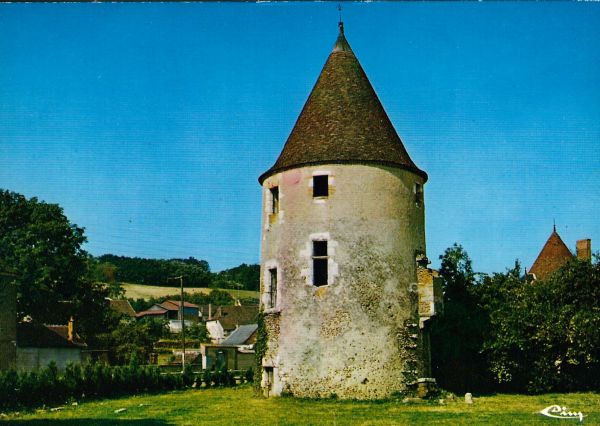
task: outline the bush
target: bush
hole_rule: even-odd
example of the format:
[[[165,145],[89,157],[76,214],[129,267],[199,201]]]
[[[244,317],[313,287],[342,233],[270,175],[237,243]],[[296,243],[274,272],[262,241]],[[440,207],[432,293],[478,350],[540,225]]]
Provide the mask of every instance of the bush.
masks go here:
[[[112,367],[102,363],[70,364],[61,373],[53,362],[47,367],[38,371],[28,372],[0,371],[0,411],[35,407],[43,405],[62,404],[69,400],[108,397],[146,392],[155,392],[188,388],[196,384],[197,388],[204,381],[209,388],[211,385],[228,386],[236,385],[232,372],[223,369],[216,373],[204,371],[201,376],[194,374],[191,365],[186,366],[183,374],[162,374],[156,366],[140,366],[134,358],[128,365]]]

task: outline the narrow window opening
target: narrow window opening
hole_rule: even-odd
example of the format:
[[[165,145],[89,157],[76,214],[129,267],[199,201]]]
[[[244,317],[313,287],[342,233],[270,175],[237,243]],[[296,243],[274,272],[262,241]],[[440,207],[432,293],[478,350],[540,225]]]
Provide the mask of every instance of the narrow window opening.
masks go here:
[[[270,292],[269,297],[268,308],[275,308],[277,305],[277,268],[269,269],[269,288]]]
[[[319,175],[317,176],[313,176],[313,197],[328,197],[328,175]]]
[[[279,211],[279,189],[277,186],[270,189],[271,197],[271,214],[277,214]]]
[[[323,286],[328,284],[328,266],[327,245],[327,241],[313,241],[313,285],[318,286]]]
[[[417,205],[421,205],[421,204],[423,200],[423,189],[421,184],[417,183],[415,185],[415,201]]]
[[[263,366],[264,376],[264,381],[266,394],[267,398],[271,393],[273,389],[274,379],[274,368],[265,366],[264,368]]]

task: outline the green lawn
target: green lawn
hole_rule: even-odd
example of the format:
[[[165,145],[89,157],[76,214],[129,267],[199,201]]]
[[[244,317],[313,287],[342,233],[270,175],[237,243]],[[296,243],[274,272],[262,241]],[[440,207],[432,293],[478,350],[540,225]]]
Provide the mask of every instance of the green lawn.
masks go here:
[[[407,424],[464,425],[490,424],[495,425],[579,425],[579,420],[561,420],[548,418],[539,414],[540,410],[552,404],[561,404],[573,411],[581,411],[585,416],[583,425],[600,425],[600,393],[547,394],[539,396],[501,395],[476,398],[473,405],[464,404],[462,398],[454,401],[419,403],[404,403],[400,400],[381,402],[364,402],[283,398],[264,399],[256,396],[249,385],[234,388],[178,391],[159,395],[146,395],[84,403],[74,406],[68,405],[59,411],[39,410],[34,413],[11,414],[3,419],[15,424],[34,425],[82,425],[86,426],[115,424],[132,425],[345,425],[400,425]],[[120,408],[127,408],[125,412],[115,413]]]
[[[179,294],[179,288],[177,287],[155,286],[129,283],[123,283],[122,286],[125,291],[125,296],[128,298],[139,299],[137,298],[148,299],[152,297],[159,298],[169,295],[174,295]],[[235,298],[259,298],[259,293],[254,291],[244,290],[220,289],[228,292]],[[191,294],[202,293],[207,294],[214,289],[211,288],[185,288],[184,291]]]

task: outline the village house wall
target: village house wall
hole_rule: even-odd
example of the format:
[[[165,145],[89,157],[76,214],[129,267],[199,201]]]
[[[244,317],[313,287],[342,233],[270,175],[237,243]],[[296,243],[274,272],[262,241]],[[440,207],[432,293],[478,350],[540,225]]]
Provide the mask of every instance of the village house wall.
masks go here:
[[[16,352],[18,369],[24,371],[31,371],[46,367],[50,362],[54,362],[59,369],[64,369],[70,363],[80,363],[82,360],[82,353],[80,348],[46,348],[24,347],[18,347]]]

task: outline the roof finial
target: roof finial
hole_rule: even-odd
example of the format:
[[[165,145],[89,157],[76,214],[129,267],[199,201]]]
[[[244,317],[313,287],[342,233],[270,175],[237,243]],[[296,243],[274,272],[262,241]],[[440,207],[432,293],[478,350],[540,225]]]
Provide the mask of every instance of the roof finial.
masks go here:
[[[340,33],[344,34],[344,25],[342,19],[342,15],[341,13],[342,9],[341,4],[338,3],[339,19],[338,25],[340,30]]]
[[[555,220],[553,217],[553,232],[556,233],[556,227]]]

